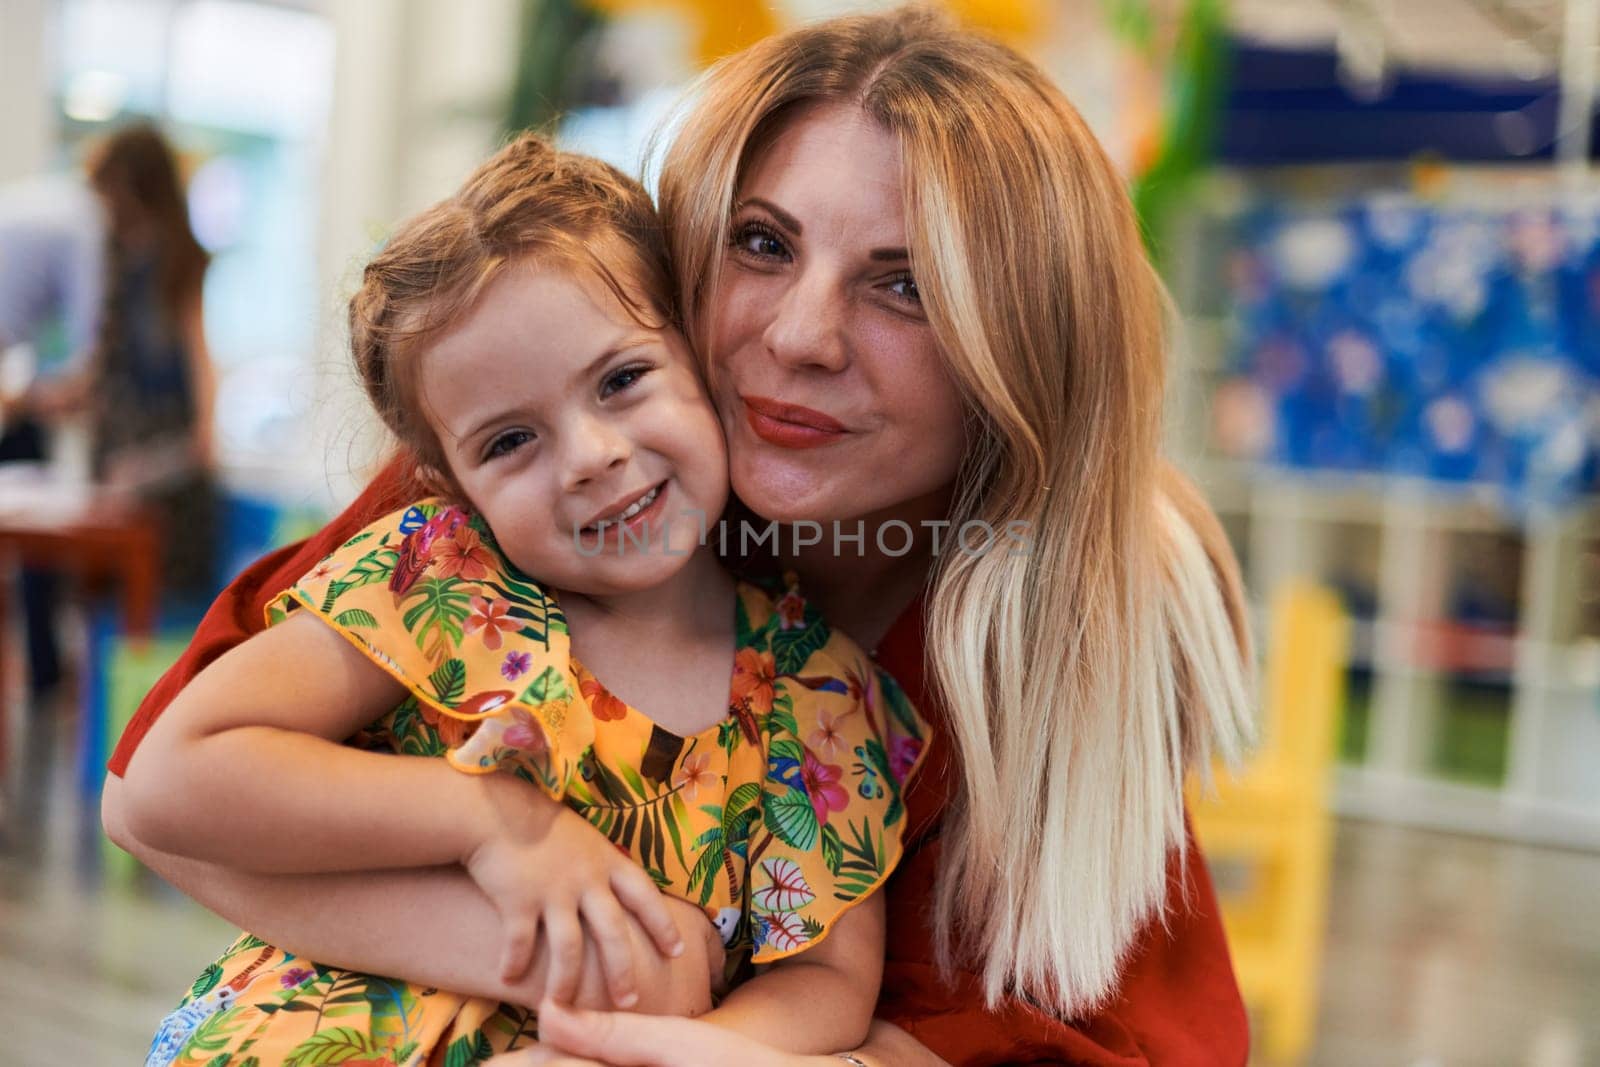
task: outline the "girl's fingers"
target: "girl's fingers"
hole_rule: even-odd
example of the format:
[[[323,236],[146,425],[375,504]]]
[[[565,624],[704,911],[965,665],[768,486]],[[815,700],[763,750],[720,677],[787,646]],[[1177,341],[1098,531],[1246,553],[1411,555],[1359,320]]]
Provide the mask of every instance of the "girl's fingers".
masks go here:
[[[665,896],[642,869],[632,864],[616,868],[610,880],[612,889],[616,896],[641,925],[661,953],[670,957],[676,957],[682,954],[685,948]]]
[[[606,979],[611,1001],[618,1009],[629,1009],[639,1002],[633,952],[633,941],[630,930],[632,921],[611,893],[603,889],[586,892],[580,902],[580,910],[589,935],[596,947]]]
[[[519,917],[506,923],[505,932],[506,942],[503,950],[501,968],[501,980],[510,983],[518,980],[525,976],[532,965],[536,945],[537,921],[523,917]]]
[[[576,912],[565,908],[551,908],[544,911],[543,922],[547,956],[546,995],[567,1003],[575,998],[581,977],[584,949],[584,937],[581,924]]]

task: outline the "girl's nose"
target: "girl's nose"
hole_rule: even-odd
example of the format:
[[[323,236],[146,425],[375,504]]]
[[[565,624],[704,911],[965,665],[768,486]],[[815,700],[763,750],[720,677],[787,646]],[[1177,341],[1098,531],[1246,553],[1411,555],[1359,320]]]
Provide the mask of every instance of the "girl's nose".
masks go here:
[[[569,493],[586,487],[609,472],[626,465],[632,451],[631,443],[628,437],[599,419],[590,418],[584,421],[574,429],[563,470],[563,489]]]

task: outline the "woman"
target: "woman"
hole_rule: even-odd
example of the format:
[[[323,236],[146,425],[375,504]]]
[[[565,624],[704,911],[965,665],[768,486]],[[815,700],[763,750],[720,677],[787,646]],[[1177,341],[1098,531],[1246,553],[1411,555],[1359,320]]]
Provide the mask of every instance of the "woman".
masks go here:
[[[757,44],[711,71],[665,162],[660,187],[686,321],[705,360],[729,443],[734,491],[755,514],[827,536],[782,538],[782,553],[822,611],[876,655],[936,725],[927,764],[909,794],[908,854],[889,891],[890,945],[874,1037],[852,1056],[863,1063],[1243,1062],[1246,1028],[1204,865],[1188,844],[1180,794],[1184,767],[1239,750],[1246,730],[1246,643],[1234,564],[1210,512],[1159,460],[1163,303],[1120,180],[1078,116],[1037,70],[1017,55],[915,10],[827,21]],[[492,993],[493,917],[454,873],[325,882],[328,911],[449,907],[451,937],[422,923],[410,946],[385,945],[350,924],[281,912],[305,890],[142,852],[153,864],[218,911],[319,959]],[[111,763],[118,774],[144,728],[186,678],[257,623],[259,601],[308,569],[325,550],[415,487],[394,467],[314,541],[262,561],[219,601],[191,652],[148,699]],[[601,1016],[581,1020],[553,1010],[548,1035],[573,1053],[625,1062],[781,1062],[692,1021]],[[1026,532],[1027,551],[959,551],[952,541],[976,521]],[[685,994],[696,959],[666,969],[662,982]],[[124,840],[114,779],[105,801],[108,831]]]
[[[213,556],[217,504],[213,478],[212,418],[214,381],[203,329],[202,290],[209,257],[193,234],[175,157],[161,133],[146,124],[118,130],[90,157],[89,182],[104,205],[107,224],[107,288],[99,335],[86,389],[93,428],[93,459],[96,479],[143,502],[165,524],[163,578],[170,590],[193,597],[208,596],[215,590]]]

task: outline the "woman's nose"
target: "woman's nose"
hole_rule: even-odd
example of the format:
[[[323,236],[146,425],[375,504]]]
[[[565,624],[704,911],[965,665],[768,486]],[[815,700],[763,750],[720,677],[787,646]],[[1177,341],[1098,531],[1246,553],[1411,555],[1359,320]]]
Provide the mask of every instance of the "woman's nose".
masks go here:
[[[587,419],[573,430],[563,469],[563,489],[569,493],[584,488],[608,472],[625,466],[631,455],[631,444],[627,436],[599,419]]]
[[[834,372],[843,370],[849,359],[844,330],[846,302],[842,287],[825,272],[819,270],[796,277],[779,301],[764,334],[764,343],[777,361],[793,369],[812,369]]]

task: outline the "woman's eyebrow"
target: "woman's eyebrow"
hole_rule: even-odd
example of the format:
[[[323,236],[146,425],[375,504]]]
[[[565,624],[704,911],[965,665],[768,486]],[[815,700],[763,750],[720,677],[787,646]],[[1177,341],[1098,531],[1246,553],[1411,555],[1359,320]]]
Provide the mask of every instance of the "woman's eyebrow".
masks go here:
[[[760,207],[770,214],[785,228],[791,231],[797,236],[802,235],[803,227],[795,217],[764,198],[752,197],[741,201],[736,208],[740,210],[750,206]]]
[[[869,254],[869,258],[873,261],[904,261],[910,259],[908,250],[903,247],[898,248],[881,248],[872,250]]]

